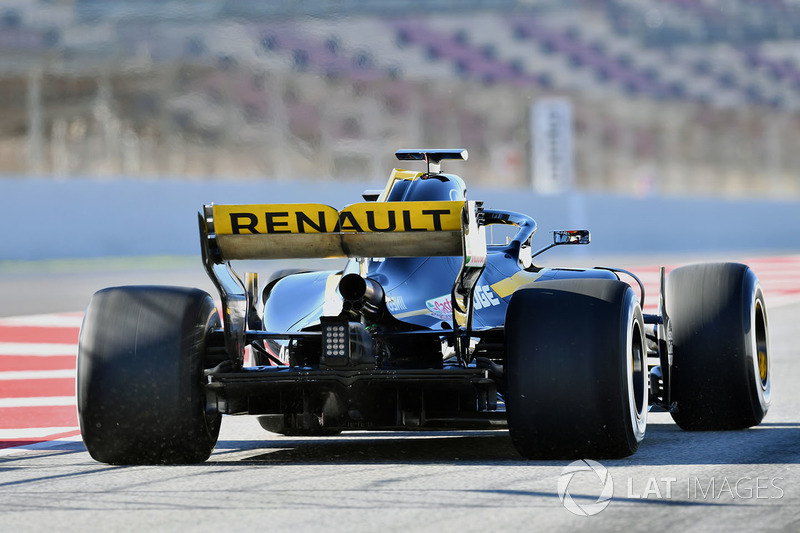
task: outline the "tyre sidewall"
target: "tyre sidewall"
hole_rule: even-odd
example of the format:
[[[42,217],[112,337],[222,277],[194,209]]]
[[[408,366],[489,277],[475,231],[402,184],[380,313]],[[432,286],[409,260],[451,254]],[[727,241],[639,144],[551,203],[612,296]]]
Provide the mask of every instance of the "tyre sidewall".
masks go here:
[[[760,423],[771,404],[771,368],[766,307],[762,290],[755,274],[745,265],[734,263],[710,263],[682,267],[671,272],[667,279],[667,306],[672,328],[673,354],[670,389],[673,419],[684,429],[698,430],[742,429]],[[759,349],[764,353],[767,371],[766,378],[762,383],[759,371]]]
[[[221,416],[217,413],[208,413],[202,380],[205,363],[205,341],[208,331],[221,323],[213,301],[204,291],[169,287],[118,287],[103,290],[95,294],[87,309],[79,339],[77,394],[79,419],[84,440],[91,455],[99,461],[115,464],[136,463],[189,463],[205,460],[211,453],[218,437]]]
[[[630,393],[633,385],[631,354],[631,345],[644,347],[642,315],[635,295],[627,284],[613,280],[566,280],[540,283],[515,293],[509,305],[506,322],[508,387],[506,401],[511,436],[522,455],[533,458],[624,457],[635,452],[644,435],[646,426],[647,402],[646,371],[637,375],[640,385],[640,407],[636,408]],[[647,369],[643,351],[641,365]]]

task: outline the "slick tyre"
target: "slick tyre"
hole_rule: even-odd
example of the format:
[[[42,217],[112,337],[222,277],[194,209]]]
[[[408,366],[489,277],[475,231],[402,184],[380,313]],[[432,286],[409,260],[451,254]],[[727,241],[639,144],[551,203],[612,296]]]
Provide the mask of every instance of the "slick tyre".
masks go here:
[[[111,287],[97,292],[90,301],[80,333],[78,360],[77,393],[79,419],[83,440],[91,456],[101,462],[112,464],[174,464],[202,462],[210,456],[218,438],[221,416],[207,411],[203,375],[205,365],[206,339],[209,329],[219,327],[220,321],[214,302],[208,294],[200,290],[171,287],[143,287]]]
[[[632,289],[622,281],[586,279],[541,282],[515,292],[507,309],[506,322],[506,364],[507,388],[505,396],[510,436],[521,456],[532,459],[619,458],[634,454],[645,434],[648,396],[644,327],[640,305]]]
[[[670,389],[672,406],[670,410],[673,419],[681,428],[689,430],[720,430],[741,429],[760,424],[771,404],[771,374],[767,314],[763,293],[757,278],[751,269],[745,265],[733,263],[710,263],[685,266],[671,271],[666,280],[666,304],[672,328],[673,354]]]

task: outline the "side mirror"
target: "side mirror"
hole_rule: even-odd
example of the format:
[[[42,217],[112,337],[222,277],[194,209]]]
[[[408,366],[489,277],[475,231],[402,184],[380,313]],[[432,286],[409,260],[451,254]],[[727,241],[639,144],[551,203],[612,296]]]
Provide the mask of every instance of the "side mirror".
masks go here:
[[[558,230],[553,232],[553,239],[554,245],[571,244],[589,244],[591,240],[590,230]]]
[[[590,244],[591,240],[590,230],[558,230],[553,232],[553,243],[531,255],[531,259],[556,246],[564,245],[582,244],[580,245]]]

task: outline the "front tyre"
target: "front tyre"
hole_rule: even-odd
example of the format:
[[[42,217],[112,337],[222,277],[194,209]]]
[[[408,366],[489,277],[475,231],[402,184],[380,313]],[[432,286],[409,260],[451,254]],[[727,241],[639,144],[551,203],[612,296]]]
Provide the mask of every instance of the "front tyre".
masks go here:
[[[615,280],[584,279],[540,282],[514,293],[506,314],[506,364],[507,388],[505,396],[510,435],[516,448],[522,456],[533,459],[620,458],[634,454],[645,434],[648,403],[647,370],[643,320],[640,305],[632,289],[625,283]]]
[[[207,411],[203,374],[206,357],[206,340],[209,330],[221,326],[214,302],[208,294],[197,289],[143,286],[110,288],[99,291],[92,297],[81,327],[78,356],[77,396],[80,427],[87,450],[95,460],[111,464],[173,464],[202,462],[210,456],[218,438],[221,415]]]
[[[762,289],[753,271],[745,265],[734,263],[710,263],[685,266],[674,270],[668,275],[666,285],[666,304],[672,327],[673,363],[671,374],[671,416],[680,427],[687,430],[718,430],[741,429],[757,425],[762,421],[771,403],[771,362],[769,352],[767,313]]]

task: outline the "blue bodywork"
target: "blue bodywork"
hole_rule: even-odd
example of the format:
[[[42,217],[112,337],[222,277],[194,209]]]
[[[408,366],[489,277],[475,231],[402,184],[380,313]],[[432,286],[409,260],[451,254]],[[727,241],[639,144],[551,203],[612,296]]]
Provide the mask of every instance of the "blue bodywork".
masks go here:
[[[450,292],[461,265],[461,257],[428,257],[424,258],[389,258],[368,261],[367,277],[379,282],[386,294],[387,311],[396,319],[418,327],[434,330],[449,330],[452,326]],[[613,272],[601,269],[523,268],[517,259],[504,250],[494,250],[490,247],[486,267],[476,287],[473,299],[474,310],[473,328],[503,327],[506,309],[514,289],[539,281],[572,278],[589,278],[618,279]],[[341,271],[322,271],[294,274],[279,280],[269,293],[264,305],[264,326],[269,331],[300,331],[318,324],[326,299],[326,287],[331,288],[330,277],[340,275]],[[354,260],[344,270],[359,271]],[[341,299],[336,291],[327,298]]]

